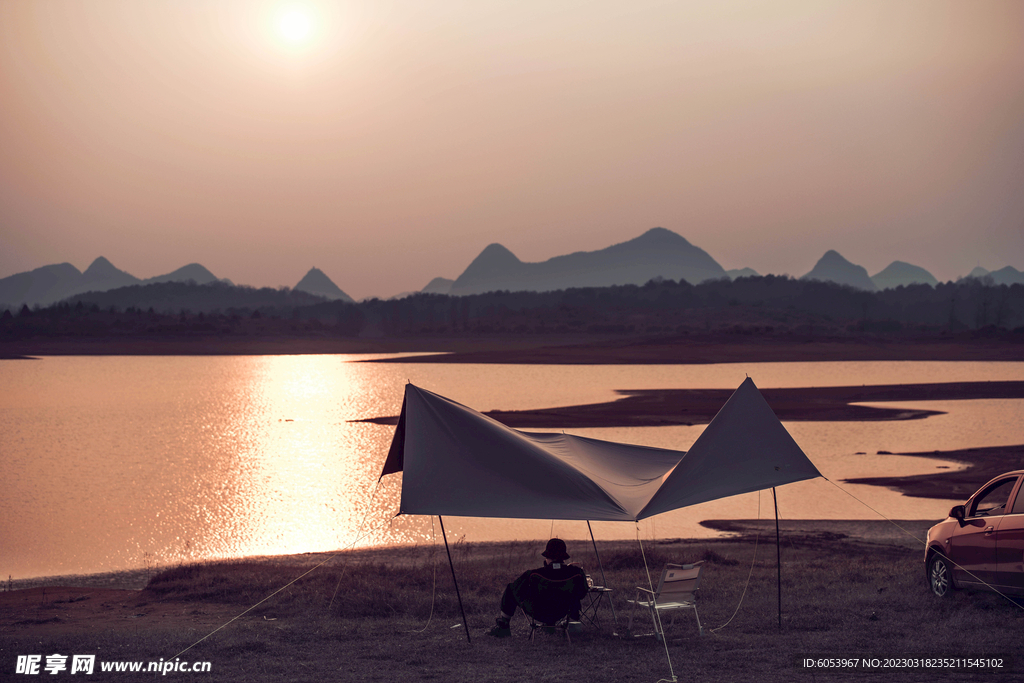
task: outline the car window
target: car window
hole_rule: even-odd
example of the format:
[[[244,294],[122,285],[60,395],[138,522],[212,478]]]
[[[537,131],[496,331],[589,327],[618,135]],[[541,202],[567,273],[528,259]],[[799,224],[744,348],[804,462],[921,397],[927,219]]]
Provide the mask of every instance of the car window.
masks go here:
[[[1014,477],[996,482],[977,495],[974,499],[968,511],[968,517],[981,516],[991,516],[1002,515],[1006,513],[1006,506],[1010,494],[1017,479]]]
[[[1024,490],[1019,490],[1017,494],[1016,499],[1013,506],[1012,513],[1015,514],[1024,514]]]

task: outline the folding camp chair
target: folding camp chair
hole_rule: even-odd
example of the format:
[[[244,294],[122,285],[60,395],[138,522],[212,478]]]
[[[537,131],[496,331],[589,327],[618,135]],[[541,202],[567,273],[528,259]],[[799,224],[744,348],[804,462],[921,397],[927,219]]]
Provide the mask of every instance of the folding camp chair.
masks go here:
[[[700,623],[696,605],[696,593],[699,587],[703,560],[692,564],[666,564],[658,584],[657,590],[653,592],[648,589],[637,587],[636,599],[627,601],[633,604],[627,629],[630,634],[634,614],[638,606],[647,608],[650,613],[654,627],[654,634],[660,641],[664,636],[660,615],[664,611],[673,611],[673,621],[675,610],[692,609],[695,615],[700,635],[703,635],[703,629]]]
[[[529,578],[527,589],[528,598],[519,604],[530,621],[530,640],[533,641],[536,631],[541,628],[562,631],[571,644],[569,632],[571,610],[579,600],[576,596],[586,588],[586,578],[582,574],[559,580],[549,579],[538,573],[532,573]]]

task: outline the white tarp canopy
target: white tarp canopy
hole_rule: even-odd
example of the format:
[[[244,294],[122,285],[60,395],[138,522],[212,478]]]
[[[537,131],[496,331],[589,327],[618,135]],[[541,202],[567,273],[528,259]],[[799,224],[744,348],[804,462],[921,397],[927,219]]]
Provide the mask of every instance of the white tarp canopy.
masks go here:
[[[408,383],[400,419],[381,475],[403,471],[400,514],[447,515],[477,517],[611,521],[633,521],[697,503],[821,476],[773,413],[750,378],[746,379],[687,452],[617,443],[557,433],[528,433],[510,428],[470,408]]]

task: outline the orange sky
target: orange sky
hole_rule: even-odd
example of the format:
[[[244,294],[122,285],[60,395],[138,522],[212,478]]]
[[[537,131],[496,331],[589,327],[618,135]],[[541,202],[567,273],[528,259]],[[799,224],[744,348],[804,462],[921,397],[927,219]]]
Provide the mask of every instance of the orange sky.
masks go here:
[[[434,276],[456,277],[487,244],[499,241],[527,262],[622,242],[658,225],[673,230],[712,254],[724,267],[803,275],[828,248],[876,273],[894,260],[909,261],[949,280],[980,266],[1024,268],[1024,3],[869,0],[850,2],[647,2],[544,0],[261,2],[257,0],[10,0],[0,4],[0,277],[65,260],[84,270],[100,254],[138,277],[152,277],[196,261],[241,285],[292,286],[314,265],[355,298],[420,289]],[[278,18],[290,6],[301,6],[311,19],[308,39],[290,45],[280,33]]]

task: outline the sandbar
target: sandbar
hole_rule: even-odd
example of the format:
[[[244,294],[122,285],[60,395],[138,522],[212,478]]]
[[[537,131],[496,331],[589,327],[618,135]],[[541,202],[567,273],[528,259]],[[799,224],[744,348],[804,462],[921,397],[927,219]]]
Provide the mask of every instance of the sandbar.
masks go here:
[[[921,419],[942,412],[935,410],[857,405],[863,403],[985,399],[1024,399],[1024,381],[966,382],[921,384],[760,389],[761,393],[781,421],[845,421]],[[491,411],[484,414],[512,428],[539,429],[606,427],[635,427],[708,424],[732,394],[735,389],[659,389],[655,390],[617,390],[624,398],[602,403],[517,411]],[[381,424],[397,424],[398,415],[391,415],[359,420]]]

